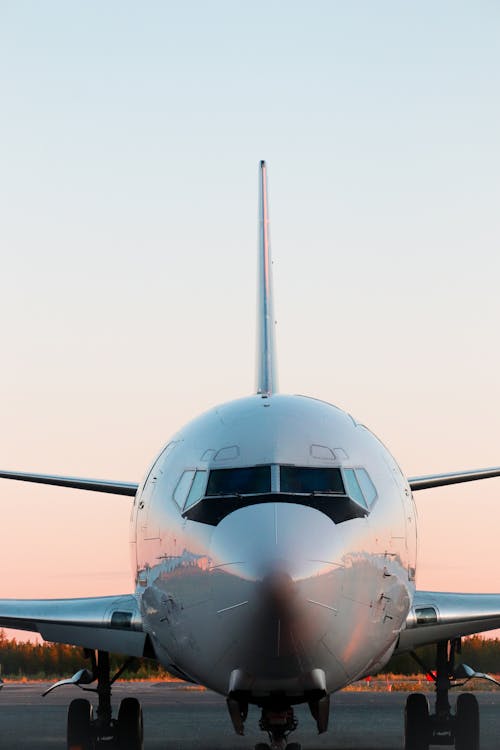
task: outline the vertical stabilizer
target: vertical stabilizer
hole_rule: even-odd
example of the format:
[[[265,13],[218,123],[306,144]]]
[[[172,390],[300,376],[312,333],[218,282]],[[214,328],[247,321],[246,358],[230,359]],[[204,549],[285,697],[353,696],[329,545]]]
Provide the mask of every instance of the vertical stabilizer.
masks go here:
[[[259,171],[259,275],[257,337],[257,393],[270,394],[277,392],[277,377],[275,361],[275,348],[273,300],[272,269],[269,234],[269,223],[267,185],[267,169],[265,161],[261,161]]]

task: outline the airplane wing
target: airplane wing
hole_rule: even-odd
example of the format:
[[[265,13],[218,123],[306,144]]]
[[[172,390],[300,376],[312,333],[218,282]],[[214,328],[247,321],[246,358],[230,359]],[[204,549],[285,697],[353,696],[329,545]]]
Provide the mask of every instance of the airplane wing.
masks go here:
[[[62,486],[71,488],[131,496],[135,496],[139,487],[138,483],[64,476],[0,470],[0,478],[10,479],[30,482]],[[409,477],[408,481],[413,491],[472,481],[500,476],[500,466],[484,469]]]
[[[408,478],[408,482],[412,491],[420,490],[443,486],[453,484],[473,481],[500,476],[500,467],[493,467],[484,469],[429,475]]]
[[[46,640],[80,646],[91,649],[113,652],[140,657],[145,656],[154,657],[147,634],[143,630],[142,621],[136,597],[130,594],[126,595],[74,599],[30,600],[0,599],[0,627],[37,632]]]
[[[47,484],[107,493],[135,496],[138,489],[138,483],[76,477],[9,471],[0,470],[0,478]],[[500,476],[500,466],[491,468],[420,476],[407,478],[412,491],[420,490]]]
[[[407,619],[405,628],[401,633],[395,654],[410,651],[421,646],[495,629],[500,628],[500,594],[478,594],[418,591],[414,595],[413,605]]]
[[[135,496],[138,489],[138,484],[118,481],[52,475],[7,471],[0,471],[0,478],[10,479],[38,483],[47,484],[79,489],[116,494],[131,496]]]

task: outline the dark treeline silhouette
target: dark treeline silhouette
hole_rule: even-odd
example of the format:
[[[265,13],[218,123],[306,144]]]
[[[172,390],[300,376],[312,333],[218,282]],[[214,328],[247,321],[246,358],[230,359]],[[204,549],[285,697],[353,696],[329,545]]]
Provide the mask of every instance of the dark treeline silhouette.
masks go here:
[[[86,659],[82,648],[68,645],[45,642],[41,644],[16,640],[7,638],[4,632],[0,630],[0,668],[2,677],[15,678],[57,679],[70,676],[83,667],[90,669],[90,661]],[[135,661],[129,670],[123,674],[125,678],[167,678],[167,673],[154,661],[144,659]],[[111,659],[112,672],[116,672],[123,664],[125,660],[123,656],[112,654]]]
[[[476,671],[480,672],[500,674],[500,639],[490,639],[475,635],[462,640],[461,653],[457,654],[455,660],[456,664],[465,663]],[[422,673],[423,669],[410,654],[404,654],[392,658],[383,672],[409,675]],[[435,669],[436,651],[436,646],[428,646],[415,650],[419,657],[430,670]]]
[[[7,638],[4,632],[0,630],[0,668],[2,677],[18,678],[58,679],[62,677],[70,676],[83,667],[90,667],[89,661],[85,659],[83,649],[77,647],[46,642],[40,644]],[[463,640],[461,654],[457,655],[456,663],[464,662],[477,671],[500,674],[500,639],[489,639],[479,636],[473,636]],[[167,679],[169,674],[155,662],[143,659],[136,661],[134,667],[123,674],[124,678],[138,678]],[[408,653],[400,656],[392,658],[383,672],[408,675],[421,674],[423,670]],[[435,667],[435,647],[425,647],[417,650],[418,655],[431,670]],[[123,665],[124,657],[117,655],[111,655],[112,672],[116,671]]]

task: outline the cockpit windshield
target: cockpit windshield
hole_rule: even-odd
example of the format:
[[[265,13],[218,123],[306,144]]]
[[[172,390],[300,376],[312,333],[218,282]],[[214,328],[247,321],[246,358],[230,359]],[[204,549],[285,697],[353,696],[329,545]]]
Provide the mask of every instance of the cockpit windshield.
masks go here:
[[[286,466],[280,466],[280,491],[290,493],[299,493],[344,494],[345,491],[340,469],[336,468],[308,467]]]
[[[210,471],[208,483],[206,491],[206,496],[226,495],[242,495],[264,493],[271,491],[271,467],[268,465],[242,468],[226,469],[218,469]]]
[[[229,514],[244,507],[266,503],[290,503],[308,506],[325,513],[335,524],[357,518],[364,518],[370,513],[371,505],[376,496],[376,491],[365,469],[351,469],[336,467],[304,467],[289,465],[262,465],[247,467],[186,471],[179,482],[174,498],[180,504],[180,494],[186,497],[183,509],[184,518],[215,526]]]

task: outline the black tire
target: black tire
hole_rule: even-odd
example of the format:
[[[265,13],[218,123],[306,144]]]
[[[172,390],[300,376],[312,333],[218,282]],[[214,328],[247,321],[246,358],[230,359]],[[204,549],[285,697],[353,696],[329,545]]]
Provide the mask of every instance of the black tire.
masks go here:
[[[126,698],[121,701],[118,714],[118,746],[119,750],[143,750],[143,719],[142,710],[139,701],[134,698]]]
[[[424,694],[418,693],[412,693],[407,698],[405,710],[405,725],[404,744],[405,750],[428,750],[430,742],[430,732],[429,709],[428,699]]]
[[[286,749],[284,750],[301,750],[301,744],[297,742],[291,742],[286,745]]]
[[[457,697],[455,720],[455,746],[456,750],[479,750],[479,733],[480,729],[478,700],[472,693],[462,693]]]
[[[261,742],[256,744],[254,750],[270,750],[270,746],[266,743]]]
[[[94,744],[91,727],[93,715],[93,710],[89,701],[85,699],[74,699],[70,704],[68,708],[67,723],[67,750],[93,750]]]

